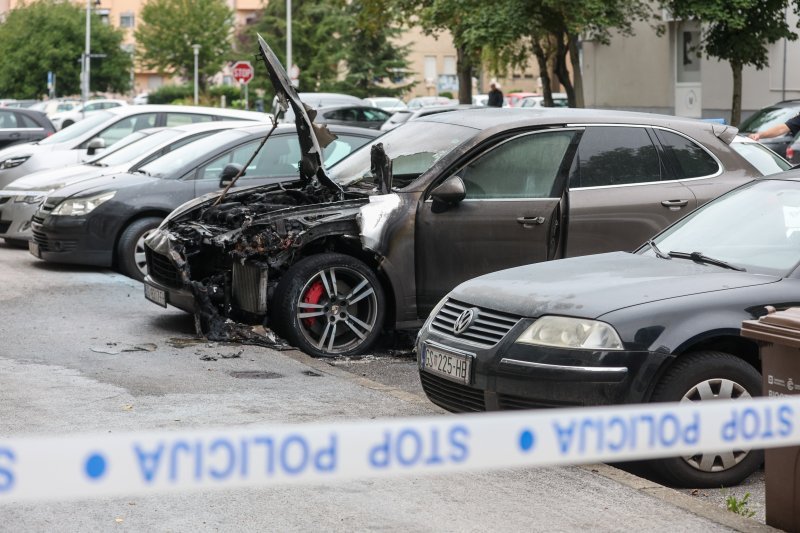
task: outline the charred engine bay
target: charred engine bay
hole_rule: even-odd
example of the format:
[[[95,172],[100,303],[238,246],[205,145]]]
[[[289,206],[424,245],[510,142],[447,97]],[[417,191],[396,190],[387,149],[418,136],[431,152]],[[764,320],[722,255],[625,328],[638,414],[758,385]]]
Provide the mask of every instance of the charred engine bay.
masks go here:
[[[286,343],[265,326],[269,324],[267,305],[284,272],[301,257],[307,253],[323,251],[330,246],[331,239],[352,239],[358,244],[359,230],[356,218],[360,208],[369,201],[366,193],[342,193],[310,184],[294,183],[286,185],[231,194],[221,204],[199,207],[171,225],[170,232],[173,237],[171,259],[181,272],[184,282],[192,292],[196,303],[195,321],[197,332],[210,340],[257,344],[279,349],[287,348]],[[254,330],[253,323],[265,327]]]

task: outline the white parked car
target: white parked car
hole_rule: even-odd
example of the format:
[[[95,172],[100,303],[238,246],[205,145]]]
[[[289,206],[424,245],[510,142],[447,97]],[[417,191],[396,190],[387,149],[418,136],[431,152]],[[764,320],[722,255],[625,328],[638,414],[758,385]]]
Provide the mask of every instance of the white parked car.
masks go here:
[[[193,123],[220,120],[246,120],[263,122],[271,119],[271,115],[258,112],[206,107],[171,105],[143,105],[139,106],[122,106],[93,112],[87,118],[37,143],[16,145],[0,151],[0,188],[21,177],[39,170],[78,164],[87,156],[91,156],[113,145],[131,133],[145,128],[178,126]]]
[[[133,99],[133,104],[136,105],[143,105],[148,104],[149,97],[149,93],[147,92],[143,92],[136,95]]]
[[[45,113],[49,118],[58,113],[69,111],[77,107],[82,103],[78,100],[64,99],[53,99],[42,101],[32,105],[29,109]]]
[[[403,110],[407,110],[407,104],[400,99],[392,97],[375,97],[373,98],[365,98],[364,100],[370,104],[371,106],[379,108],[390,113],[394,113]]]
[[[528,96],[522,98],[515,103],[514,107],[529,108],[539,108],[544,107],[544,96],[538,95],[533,96]],[[568,107],[568,101],[566,93],[552,93],[553,103],[553,107]]]
[[[69,110],[55,113],[48,117],[51,121],[57,130],[65,128],[85,118],[90,113],[98,111],[128,105],[124,100],[105,99],[89,100],[83,105],[78,105]]]

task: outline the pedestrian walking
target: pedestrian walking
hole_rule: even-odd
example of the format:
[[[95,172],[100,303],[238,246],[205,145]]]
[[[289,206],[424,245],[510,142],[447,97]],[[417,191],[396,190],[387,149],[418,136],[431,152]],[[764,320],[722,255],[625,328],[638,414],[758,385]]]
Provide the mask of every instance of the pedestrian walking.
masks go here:
[[[504,99],[503,94],[498,85],[493,82],[490,86],[490,90],[488,95],[487,107],[502,107]]]

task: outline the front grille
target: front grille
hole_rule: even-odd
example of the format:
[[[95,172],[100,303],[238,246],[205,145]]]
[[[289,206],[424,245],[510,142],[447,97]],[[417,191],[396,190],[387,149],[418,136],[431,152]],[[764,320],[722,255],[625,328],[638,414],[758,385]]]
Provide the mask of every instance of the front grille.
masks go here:
[[[437,405],[451,412],[476,412],[485,411],[484,395],[483,391],[436,376],[426,372],[420,372],[420,376],[423,389],[430,400]]]
[[[513,410],[536,409],[548,408],[565,407],[572,405],[580,405],[578,404],[554,403],[504,394],[498,394],[498,404],[501,410]]]
[[[53,199],[48,197],[43,204],[41,204],[39,208],[33,216],[32,220],[37,223],[42,224],[45,219],[62,200],[61,198]]]
[[[4,234],[7,233],[10,227],[11,223],[11,221],[6,221],[0,220],[0,234]]]
[[[73,252],[77,247],[77,240],[61,240],[53,241],[48,239],[45,234],[37,230],[33,230],[33,241],[38,245],[40,252]]]
[[[233,303],[239,308],[245,311],[256,314],[265,314],[267,310],[267,269],[259,267],[250,263],[244,263],[234,262],[232,272],[232,284],[231,288]]]
[[[430,325],[432,331],[459,339],[484,348],[492,348],[514,327],[521,317],[473,306],[449,298],[442,308],[437,313]],[[468,309],[473,309],[477,315],[472,324],[464,331],[459,334],[454,333],[454,327],[460,315]]]
[[[178,288],[182,286],[181,278],[179,270],[175,267],[168,257],[153,251],[145,245],[145,250],[147,265],[147,271],[151,278],[160,283],[166,286]]]

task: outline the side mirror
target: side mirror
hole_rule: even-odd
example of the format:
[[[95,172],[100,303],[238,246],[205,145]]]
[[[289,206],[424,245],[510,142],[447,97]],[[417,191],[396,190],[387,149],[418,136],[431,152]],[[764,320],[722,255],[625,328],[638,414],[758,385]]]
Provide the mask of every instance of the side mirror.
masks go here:
[[[458,176],[451,176],[431,191],[431,197],[436,202],[451,205],[455,205],[462,201],[466,195],[466,190],[463,180]]]
[[[87,155],[91,156],[95,154],[98,150],[102,150],[106,147],[105,142],[102,138],[97,137],[90,140],[87,145]]]
[[[220,175],[220,187],[227,186],[239,173],[242,169],[243,165],[234,163],[230,163],[225,166],[222,171]],[[243,172],[242,176],[246,174]]]

